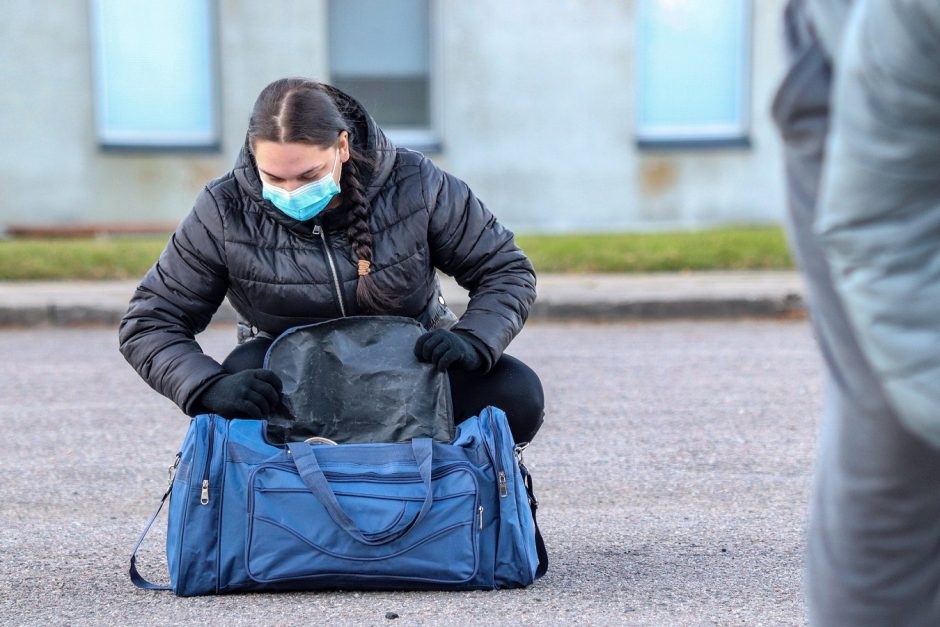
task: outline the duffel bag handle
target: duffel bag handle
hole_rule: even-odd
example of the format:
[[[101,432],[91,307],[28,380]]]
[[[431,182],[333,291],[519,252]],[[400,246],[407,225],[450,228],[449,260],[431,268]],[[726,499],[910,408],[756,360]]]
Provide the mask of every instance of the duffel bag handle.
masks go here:
[[[381,545],[390,543],[401,538],[417,525],[429,511],[433,502],[433,493],[431,481],[432,463],[432,440],[428,438],[416,438],[411,441],[413,455],[426,492],[425,500],[419,512],[403,526],[383,532],[362,532],[341,506],[321,469],[315,453],[316,447],[302,443],[289,443],[288,447],[300,476],[312,494],[316,496],[337,525],[358,541],[368,545]]]

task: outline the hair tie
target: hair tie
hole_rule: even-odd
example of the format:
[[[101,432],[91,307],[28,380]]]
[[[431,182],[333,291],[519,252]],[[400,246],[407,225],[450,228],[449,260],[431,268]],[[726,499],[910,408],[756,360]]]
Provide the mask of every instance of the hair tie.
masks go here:
[[[367,260],[361,259],[358,262],[358,276],[367,276],[370,272],[370,268],[371,262]]]

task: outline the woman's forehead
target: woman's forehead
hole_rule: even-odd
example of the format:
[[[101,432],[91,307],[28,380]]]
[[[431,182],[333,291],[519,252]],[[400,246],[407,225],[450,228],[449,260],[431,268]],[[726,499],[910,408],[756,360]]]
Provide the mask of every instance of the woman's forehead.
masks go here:
[[[268,174],[285,179],[298,177],[313,170],[323,169],[331,164],[335,155],[335,147],[321,147],[309,144],[297,143],[281,143],[264,140],[260,140],[255,144],[253,152],[259,168]]]

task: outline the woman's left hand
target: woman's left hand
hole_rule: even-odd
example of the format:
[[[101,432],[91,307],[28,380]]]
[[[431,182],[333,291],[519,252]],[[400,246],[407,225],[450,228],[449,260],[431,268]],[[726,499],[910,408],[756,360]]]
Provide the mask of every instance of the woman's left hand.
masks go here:
[[[462,337],[457,333],[443,329],[437,329],[424,334],[417,339],[414,350],[415,355],[419,360],[433,364],[436,370],[443,372],[453,366],[463,370],[472,371],[481,367],[483,360],[476,348],[467,340]]]

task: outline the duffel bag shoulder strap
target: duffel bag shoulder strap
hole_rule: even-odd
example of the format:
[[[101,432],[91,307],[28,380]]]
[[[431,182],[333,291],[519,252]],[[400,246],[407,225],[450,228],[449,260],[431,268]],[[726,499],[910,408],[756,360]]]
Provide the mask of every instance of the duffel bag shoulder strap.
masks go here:
[[[535,532],[536,549],[538,562],[535,578],[537,579],[543,576],[547,572],[548,566],[548,557],[546,547],[541,533],[538,524],[536,515],[538,507],[538,500],[534,493],[531,474],[525,466],[520,460],[519,467],[523,478],[532,515]]]
[[[136,566],[136,555],[143,541],[147,535],[171,493],[172,489],[172,481],[162,497],[156,510],[150,518],[141,534],[138,538],[131,554],[130,561],[129,575],[132,582],[137,588],[152,590],[172,590],[172,586],[155,584],[143,578],[139,573]]]

